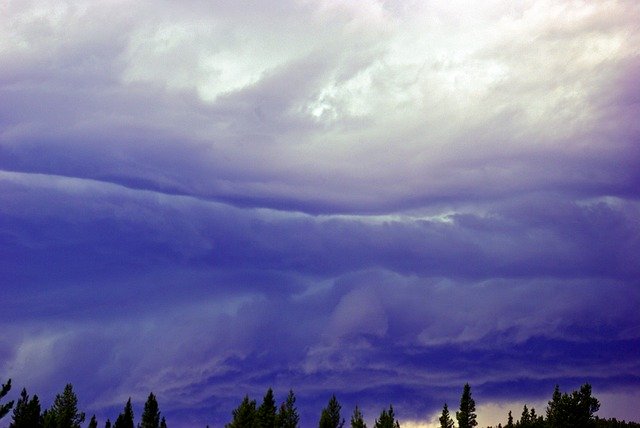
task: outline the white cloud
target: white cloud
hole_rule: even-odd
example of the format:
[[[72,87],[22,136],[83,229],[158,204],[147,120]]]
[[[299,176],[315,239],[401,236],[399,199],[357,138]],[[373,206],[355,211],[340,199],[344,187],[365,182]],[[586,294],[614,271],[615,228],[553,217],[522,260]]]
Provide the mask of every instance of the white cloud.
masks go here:
[[[638,35],[633,30],[640,7],[624,2],[561,3],[540,0],[516,5],[498,0],[480,5],[442,2],[365,2],[301,1],[275,5],[231,2],[176,4],[148,2],[37,2],[6,5],[8,17],[0,26],[2,49],[9,61],[0,70],[11,83],[4,86],[11,104],[26,107],[8,112],[3,128],[2,142],[29,152],[19,141],[64,136],[64,145],[85,155],[96,154],[90,171],[103,171],[106,177],[129,177],[198,196],[278,200],[318,206],[331,205],[345,209],[379,209],[385,205],[416,206],[436,199],[482,191],[498,195],[559,183],[584,184],[583,168],[555,168],[542,159],[564,156],[581,161],[586,153],[619,153],[608,138],[593,138],[604,104],[593,101],[610,92],[611,81],[620,73],[620,61],[637,56]],[[194,156],[188,168],[171,162],[182,151]],[[75,174],[65,169],[73,162],[51,162],[63,176]],[[139,136],[167,141],[161,150]],[[111,144],[97,143],[86,135],[103,135]],[[39,75],[37,79],[24,78],[26,72]]]

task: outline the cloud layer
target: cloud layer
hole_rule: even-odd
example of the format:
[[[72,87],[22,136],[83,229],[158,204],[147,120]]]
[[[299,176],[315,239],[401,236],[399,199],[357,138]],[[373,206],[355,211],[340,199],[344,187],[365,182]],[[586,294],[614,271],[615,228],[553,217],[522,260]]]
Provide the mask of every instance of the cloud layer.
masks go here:
[[[69,380],[75,384],[86,410],[113,417],[130,394],[139,402],[153,389],[172,426],[223,424],[245,392],[259,398],[270,385],[281,395],[294,388],[305,426],[311,426],[331,393],[337,393],[347,412],[358,402],[370,420],[390,402],[403,420],[427,420],[446,401],[454,408],[464,381],[472,383],[478,403],[543,402],[558,382],[566,390],[589,380],[606,397],[635,397],[639,392],[640,290],[639,146],[639,6],[629,1],[487,3],[477,7],[457,2],[364,1],[357,4],[330,1],[248,2],[19,2],[2,5],[0,30],[0,275],[2,279],[0,366],[19,388],[23,383],[47,401]],[[601,410],[604,415],[640,419],[611,400]]]

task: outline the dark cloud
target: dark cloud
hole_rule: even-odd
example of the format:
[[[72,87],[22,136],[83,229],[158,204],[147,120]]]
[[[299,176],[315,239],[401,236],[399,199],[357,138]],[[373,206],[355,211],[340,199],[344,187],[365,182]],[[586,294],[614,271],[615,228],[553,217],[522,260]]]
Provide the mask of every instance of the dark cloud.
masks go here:
[[[500,2],[471,6],[456,3],[360,2],[357,6],[322,0],[315,2],[211,2],[9,3],[0,27],[0,187],[0,329],[0,365],[17,387],[27,386],[48,404],[67,381],[75,383],[83,409],[113,418],[130,395],[138,407],[152,389],[174,427],[225,423],[245,392],[257,399],[272,385],[280,401],[291,387],[296,392],[304,426],[313,426],[331,393],[337,393],[347,414],[358,403],[370,420],[391,402],[403,421],[429,421],[445,400],[453,407],[465,382],[472,382],[479,403],[544,402],[557,382],[566,390],[588,380],[603,397],[603,411],[616,408],[614,397],[629,403],[640,389],[638,364],[640,247],[638,151],[638,6],[627,2],[551,5],[534,2],[506,8]],[[636,412],[613,416],[640,419]]]
[[[487,399],[536,396],[560,380],[572,385],[586,376],[603,391],[619,384],[609,366],[625,375],[634,389],[637,372],[633,351],[637,345],[637,263],[638,229],[635,203],[616,200],[576,203],[545,195],[484,207],[483,213],[457,214],[442,218],[314,216],[265,210],[247,209],[83,180],[5,173],[2,186],[3,277],[10,281],[1,310],[9,317],[3,329],[18,333],[7,335],[6,369],[49,396],[70,372],[90,407],[107,411],[131,394],[143,395],[151,388],[163,397],[180,397],[166,409],[175,419],[195,408],[197,417],[218,423],[225,421],[237,398],[248,392],[259,398],[268,386],[299,392],[305,423],[311,424],[330,391],[340,391],[346,407],[358,403],[372,414],[381,403],[391,402],[408,417],[424,417],[457,392],[460,384],[471,380]],[[71,348],[93,350],[70,356]],[[42,372],[30,373],[32,364],[43,367]]]

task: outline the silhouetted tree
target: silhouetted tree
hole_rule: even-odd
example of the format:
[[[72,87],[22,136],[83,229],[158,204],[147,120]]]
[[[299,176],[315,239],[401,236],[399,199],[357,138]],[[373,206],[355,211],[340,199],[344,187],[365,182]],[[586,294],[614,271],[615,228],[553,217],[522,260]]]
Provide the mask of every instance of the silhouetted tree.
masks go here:
[[[165,417],[162,417],[160,424],[160,428],[167,428],[167,426],[166,422]]]
[[[357,405],[356,405],[352,416],[350,422],[351,428],[366,428],[366,424],[364,420],[363,415],[361,411]]]
[[[57,423],[55,418],[55,414],[54,414],[49,410],[51,409],[45,409],[42,415],[42,427],[45,428],[57,428]]]
[[[250,400],[247,394],[240,405],[232,411],[233,419],[231,423],[225,425],[226,428],[252,428],[257,427],[257,413],[255,400]]]
[[[374,428],[400,428],[399,422],[395,420],[395,416],[394,413],[393,408],[390,404],[389,410],[383,410],[380,415],[379,419],[375,419]]]
[[[532,407],[530,411],[530,426],[533,428],[543,428],[545,425],[543,417],[536,414],[535,408]]]
[[[506,426],[504,427],[507,428],[513,428],[514,426],[513,420],[512,411],[509,411],[508,414],[508,421]]]
[[[616,418],[602,419],[596,416],[594,419],[595,427],[600,428],[640,428],[640,423],[634,422],[627,422],[623,420],[619,421]]]
[[[299,421],[299,416],[296,409],[295,404],[296,399],[294,394],[292,390],[290,390],[284,403],[280,407],[279,412],[276,419],[278,428],[297,428]]]
[[[274,428],[276,425],[276,416],[277,410],[272,388],[269,388],[264,397],[262,403],[259,407],[257,411],[257,420],[259,428]]]
[[[529,411],[527,406],[526,403],[523,407],[523,411],[522,411],[520,420],[517,422],[516,426],[522,428],[530,428],[531,424]]]
[[[453,428],[454,426],[454,422],[450,416],[450,412],[449,412],[447,403],[445,403],[440,417],[439,420],[440,424],[440,428]]]
[[[68,383],[65,387],[62,393],[56,395],[53,405],[49,410],[50,423],[53,422],[56,428],[80,428],[85,419],[85,414],[79,411],[77,406],[78,400],[73,390],[72,384]]]
[[[321,415],[319,423],[319,428],[343,428],[345,420],[341,418],[340,414],[341,406],[335,396],[333,394],[328,403],[327,407],[323,409]]]
[[[547,425],[551,428],[561,428],[563,423],[565,422],[566,416],[564,413],[564,409],[563,398],[558,385],[556,384],[552,395],[552,399],[548,403],[546,411],[546,416]]]
[[[463,393],[461,397],[460,406],[460,410],[456,412],[456,418],[458,422],[458,428],[471,428],[477,426],[476,415],[475,410],[475,401],[472,399],[471,394],[470,385],[466,383],[463,389]]]
[[[98,426],[97,422],[96,417],[97,416],[93,415],[89,423],[88,428],[97,428]]]
[[[559,387],[556,385],[551,401],[548,402],[547,413],[547,425],[551,428],[582,428],[595,426],[595,422],[594,413],[598,411],[600,405],[597,399],[592,396],[591,386],[584,383],[578,391],[574,391],[570,394],[560,393]]]
[[[126,404],[122,413],[118,417],[115,422],[114,428],[134,428],[134,415],[131,400],[131,398],[129,398]]]
[[[12,423],[8,426],[11,428],[39,428],[41,425],[41,407],[37,395],[34,395],[31,401],[24,387],[13,411]]]
[[[14,401],[11,401],[5,404],[0,404],[0,419],[6,415],[11,409],[13,407]],[[2,385],[2,387],[0,390],[0,399],[1,399],[6,396],[11,389],[11,379],[8,379],[7,383]]]
[[[590,384],[585,384],[581,386],[579,390],[572,393],[570,399],[570,423],[572,427],[590,427],[595,425],[594,413],[595,413],[599,410],[600,404],[598,400],[594,397],[592,397],[592,389]]]
[[[111,428],[111,423],[110,419],[107,419],[105,423],[105,428]]]
[[[140,428],[160,428],[160,413],[158,403],[153,393],[150,393],[146,402],[145,403]]]

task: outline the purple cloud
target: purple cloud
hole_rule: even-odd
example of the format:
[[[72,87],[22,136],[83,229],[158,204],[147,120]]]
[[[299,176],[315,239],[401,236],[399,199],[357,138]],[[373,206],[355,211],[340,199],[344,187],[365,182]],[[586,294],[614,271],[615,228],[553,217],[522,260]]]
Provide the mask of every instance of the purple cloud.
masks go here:
[[[0,27],[0,225],[1,328],[0,366],[17,388],[26,386],[47,405],[66,382],[74,382],[84,410],[113,418],[130,395],[138,407],[152,389],[172,427],[225,423],[245,392],[258,399],[272,386],[280,400],[291,387],[296,392],[304,426],[312,426],[331,393],[336,393],[348,413],[357,402],[370,420],[391,402],[402,421],[429,421],[445,400],[453,407],[465,382],[471,382],[479,403],[544,402],[557,382],[566,390],[588,380],[603,397],[603,414],[640,420],[640,413],[613,414],[615,396],[628,401],[639,394],[640,373],[637,361],[640,254],[638,86],[638,6],[627,3],[554,4],[537,1],[507,8],[499,1],[476,7],[453,2],[409,3],[366,1],[355,7],[331,1],[247,4],[231,2],[77,4],[45,1],[8,4]]]

